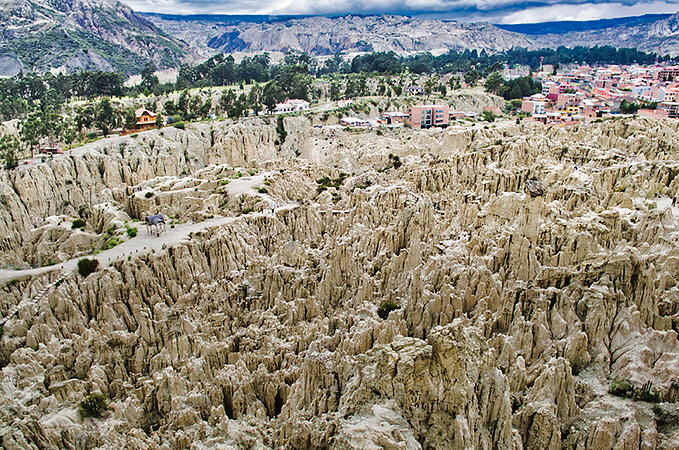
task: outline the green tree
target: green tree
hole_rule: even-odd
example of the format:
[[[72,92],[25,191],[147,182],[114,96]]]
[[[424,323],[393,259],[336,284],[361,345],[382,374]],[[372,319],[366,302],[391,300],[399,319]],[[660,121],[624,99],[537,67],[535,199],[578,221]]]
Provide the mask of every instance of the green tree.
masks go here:
[[[276,82],[272,81],[267,84],[264,88],[263,93],[263,103],[267,108],[268,112],[273,112],[277,103],[282,103],[285,99],[285,94],[283,90]]]
[[[23,123],[20,130],[20,134],[21,140],[25,142],[28,146],[30,151],[31,157],[33,157],[35,148],[39,147],[41,136],[42,138],[44,128],[41,115],[40,113],[36,112],[30,114],[26,120]]]
[[[330,99],[331,101],[335,101],[339,100],[340,96],[340,92],[338,84],[336,82],[332,82],[330,88]]]
[[[494,72],[488,76],[485,83],[485,87],[486,91],[495,94],[500,94],[500,88],[503,87],[504,79],[498,72]]]
[[[156,67],[152,62],[148,62],[144,68],[141,73],[142,81],[142,86],[148,91],[152,91],[155,86],[159,84],[158,77],[154,74]]]
[[[476,86],[477,83],[480,77],[480,75],[476,68],[473,68],[467,72],[464,77],[466,83],[470,86]]]
[[[136,126],[137,120],[135,111],[133,107],[131,107],[126,110],[124,119],[125,121],[125,129],[127,130],[131,130],[135,128]]]
[[[97,125],[103,132],[104,136],[108,135],[111,129],[115,127],[115,117],[113,108],[109,99],[104,97],[97,106],[96,115],[96,121]]]
[[[6,134],[0,138],[0,157],[4,163],[4,165],[7,170],[11,170],[17,167],[19,163],[18,161],[17,152],[19,148],[19,142],[15,136]]]

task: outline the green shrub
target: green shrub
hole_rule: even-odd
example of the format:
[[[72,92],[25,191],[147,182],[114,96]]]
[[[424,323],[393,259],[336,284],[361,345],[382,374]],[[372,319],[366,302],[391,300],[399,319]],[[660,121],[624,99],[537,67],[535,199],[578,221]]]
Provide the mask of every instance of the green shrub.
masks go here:
[[[175,123],[173,126],[178,129],[184,130],[185,129],[185,125],[184,122],[180,122],[182,121]]]
[[[83,418],[84,417],[101,417],[102,414],[110,409],[108,405],[107,398],[104,394],[89,394],[79,405],[79,410]]]
[[[108,250],[116,246],[121,243],[120,242],[119,238],[117,236],[113,236],[106,240],[104,244],[102,245],[101,250]]]
[[[380,304],[378,308],[377,313],[379,317],[385,320],[387,319],[391,311],[401,308],[399,304],[393,301],[389,300],[385,300]]]
[[[625,380],[614,380],[611,384],[609,391],[610,394],[621,397],[627,397],[631,394],[633,387],[631,383]]]
[[[138,230],[136,227],[126,227],[126,230],[128,237],[133,238],[137,236]]]
[[[402,165],[402,163],[399,156],[397,155],[389,154],[389,159],[392,160],[392,164],[395,169],[399,169]]]
[[[72,225],[72,229],[83,228],[86,224],[85,220],[81,219],[77,219],[73,221]]]
[[[243,209],[242,209],[240,213],[242,215],[244,215],[252,213],[255,210],[251,207],[247,207]]]
[[[90,259],[84,258],[78,261],[78,271],[81,276],[85,278],[98,269],[99,261],[95,259]]]
[[[257,190],[260,194],[268,194],[268,190],[266,188],[262,187],[258,187]]]
[[[145,198],[150,198],[154,196],[154,193],[150,191],[145,193]]]

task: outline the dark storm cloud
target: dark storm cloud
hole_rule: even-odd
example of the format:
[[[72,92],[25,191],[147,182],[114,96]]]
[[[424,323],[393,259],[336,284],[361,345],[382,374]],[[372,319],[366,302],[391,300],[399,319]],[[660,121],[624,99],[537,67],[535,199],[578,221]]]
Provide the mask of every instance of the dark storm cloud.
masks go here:
[[[566,2],[555,0],[529,1],[507,0],[319,0],[128,0],[128,4],[138,11],[149,11],[176,14],[232,14],[327,15],[388,13],[394,14],[421,15],[454,19],[465,21],[488,20],[498,22],[517,22],[555,20],[587,20],[628,15],[638,15],[646,13],[676,12],[679,6],[679,0],[650,1],[646,0],[570,0]]]

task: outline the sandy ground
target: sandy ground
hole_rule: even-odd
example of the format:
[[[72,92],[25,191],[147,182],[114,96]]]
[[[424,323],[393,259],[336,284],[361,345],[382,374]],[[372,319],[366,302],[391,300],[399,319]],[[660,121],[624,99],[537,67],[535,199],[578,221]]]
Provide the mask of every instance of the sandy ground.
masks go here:
[[[178,224],[173,228],[167,227],[166,231],[157,236],[153,234],[148,234],[143,223],[137,223],[139,232],[136,237],[127,240],[113,248],[87,258],[96,258],[102,268],[115,262],[161,250],[167,247],[175,246],[183,242],[188,242],[191,233],[196,233],[209,228],[218,227],[240,219],[240,217],[230,217],[216,216],[215,218],[196,223],[186,223]],[[52,271],[58,271],[71,272],[76,270],[79,257],[51,266],[22,270],[14,270],[4,269],[0,270],[0,283],[4,283],[10,280],[43,274]],[[261,185],[266,177],[274,172],[269,172],[233,180],[226,186],[230,195],[237,195],[246,193],[268,199],[272,205],[276,204],[269,196],[257,193],[255,187]],[[276,205],[275,211],[279,212],[296,208],[296,203],[286,205]],[[271,214],[270,210],[266,210],[262,213],[252,213],[247,217],[257,217]]]

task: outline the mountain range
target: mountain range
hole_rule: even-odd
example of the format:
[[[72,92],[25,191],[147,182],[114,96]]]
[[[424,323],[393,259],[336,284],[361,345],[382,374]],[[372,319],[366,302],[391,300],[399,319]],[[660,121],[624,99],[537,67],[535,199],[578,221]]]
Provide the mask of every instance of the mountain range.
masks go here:
[[[391,15],[350,15],[335,17],[305,16],[278,16],[172,15],[136,12],[116,0],[0,0],[0,76],[10,76],[22,71],[36,71],[59,70],[69,72],[81,69],[115,70],[127,74],[139,73],[149,61],[160,69],[174,67],[221,53],[241,53],[303,51],[315,56],[374,51],[393,51],[404,53],[428,51],[438,53],[454,50],[474,49],[495,52],[517,47],[536,48],[583,45],[610,45],[674,55],[679,54],[679,14],[660,14],[585,22],[550,22],[537,24],[497,25],[485,22],[471,23]]]
[[[21,71],[44,71],[52,69],[70,71],[82,68],[137,73],[150,61],[160,68],[172,67],[191,59],[191,51],[188,45],[167,35],[152,23],[122,3],[115,0],[0,0],[0,74],[12,75]]]

